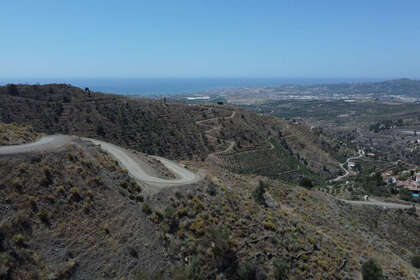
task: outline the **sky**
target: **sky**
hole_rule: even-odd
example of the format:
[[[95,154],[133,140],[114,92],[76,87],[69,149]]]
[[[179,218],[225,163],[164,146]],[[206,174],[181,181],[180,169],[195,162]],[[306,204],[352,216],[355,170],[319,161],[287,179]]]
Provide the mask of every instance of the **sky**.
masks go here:
[[[126,1],[80,0],[65,1],[49,0],[20,0],[16,1],[2,1],[0,7],[0,78],[62,77],[105,78],[138,78],[239,77],[266,77],[331,78],[350,77],[373,78],[420,78],[420,0],[360,0],[344,1],[302,0],[278,1],[216,0]]]

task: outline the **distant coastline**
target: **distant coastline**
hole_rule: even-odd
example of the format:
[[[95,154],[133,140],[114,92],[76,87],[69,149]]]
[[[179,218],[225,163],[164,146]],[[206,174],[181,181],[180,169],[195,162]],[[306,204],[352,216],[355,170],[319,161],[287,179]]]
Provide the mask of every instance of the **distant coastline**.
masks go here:
[[[70,84],[83,88],[87,87],[94,91],[127,95],[139,95],[143,96],[158,95],[173,95],[185,93],[192,93],[225,88],[250,87],[279,86],[289,84],[303,85],[354,82],[371,82],[380,81],[383,79],[349,78],[335,78],[331,79],[315,78],[138,78],[70,78],[66,79],[62,78],[34,78],[4,79],[0,78],[0,86],[11,83],[34,84],[63,83]]]

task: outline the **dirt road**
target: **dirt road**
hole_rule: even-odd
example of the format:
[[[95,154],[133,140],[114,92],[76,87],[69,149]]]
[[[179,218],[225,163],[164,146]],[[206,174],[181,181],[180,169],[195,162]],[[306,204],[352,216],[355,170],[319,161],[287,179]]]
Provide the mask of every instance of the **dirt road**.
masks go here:
[[[43,151],[57,147],[62,146],[70,142],[74,138],[70,136],[60,135],[53,135],[51,136],[46,136],[41,138],[35,142],[26,144],[5,146],[0,146],[0,155],[4,155],[17,154],[33,152],[39,151]]]
[[[353,157],[348,158],[344,163],[340,163],[340,168],[346,173],[343,175],[339,176],[332,180],[334,182],[341,180],[347,177],[351,174],[349,170],[345,168],[344,169],[344,165],[350,161],[351,160],[359,159],[359,158],[363,157],[363,154],[359,152],[359,156]]]
[[[397,203],[389,202],[385,202],[374,199],[371,199],[367,201],[360,201],[342,200],[341,199],[339,200],[353,205],[362,205],[377,206],[385,208],[394,209],[407,209],[412,207],[412,205],[401,204]],[[419,209],[419,207],[415,207],[417,208],[418,211]]]
[[[163,179],[149,175],[145,169],[135,159],[135,155],[129,151],[118,146],[98,140],[86,138],[81,138],[100,146],[103,150],[113,156],[120,164],[124,168],[128,171],[131,176],[137,180],[145,183],[154,187],[160,188],[192,184],[201,180],[200,176],[182,167],[174,162],[161,157],[153,156],[154,158],[158,160],[171,172],[177,177],[174,179]],[[40,151],[47,151],[70,143],[78,137],[73,136],[57,135],[53,135],[40,138],[38,141],[28,144],[9,146],[4,146],[0,147],[0,155],[5,155],[25,153]]]
[[[151,156],[158,160],[170,171],[176,176],[176,179],[164,179],[152,176],[146,173],[146,172],[139,163],[134,160],[135,155],[131,153],[127,150],[115,145],[98,140],[87,138],[82,138],[83,140],[87,140],[101,147],[105,151],[113,156],[129,173],[133,177],[138,180],[157,187],[164,187],[185,185],[194,183],[200,181],[201,177],[182,167],[174,162],[164,158],[156,156]]]

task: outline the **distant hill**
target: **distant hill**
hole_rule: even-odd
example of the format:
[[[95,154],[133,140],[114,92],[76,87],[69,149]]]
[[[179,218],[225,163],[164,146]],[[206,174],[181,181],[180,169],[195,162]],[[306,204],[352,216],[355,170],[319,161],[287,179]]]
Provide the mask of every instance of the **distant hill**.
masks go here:
[[[381,82],[369,83],[350,83],[328,84],[317,85],[307,86],[298,86],[298,88],[309,90],[313,93],[330,93],[341,94],[364,95],[382,96],[395,95],[401,95],[409,97],[420,97],[420,80],[399,79]]]

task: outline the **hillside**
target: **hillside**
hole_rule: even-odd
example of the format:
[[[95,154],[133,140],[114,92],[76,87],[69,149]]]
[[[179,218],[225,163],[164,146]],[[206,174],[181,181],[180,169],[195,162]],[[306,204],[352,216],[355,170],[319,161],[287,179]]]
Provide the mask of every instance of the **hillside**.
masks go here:
[[[155,269],[154,264],[159,264],[164,257],[163,248],[156,235],[145,234],[154,230],[154,225],[146,217],[142,210],[141,206],[144,199],[142,187],[133,181],[118,165],[115,161],[92,146],[76,140],[72,145],[65,146],[47,153],[37,153],[6,156],[0,156],[0,210],[0,279],[87,279],[112,278],[131,273],[139,268],[147,271]],[[142,258],[140,263],[136,256],[141,252]]]
[[[406,210],[385,210],[375,207],[351,206],[317,190],[311,191],[254,175],[239,175],[214,165],[209,161],[183,161],[191,171],[206,170],[207,177],[200,182],[192,185],[164,189],[156,194],[147,194],[147,185],[133,181],[114,159],[94,145],[74,137],[71,143],[42,152],[0,156],[0,279],[309,279],[360,279],[360,265],[370,258],[375,258],[381,264],[388,279],[415,279],[415,270],[409,263],[410,258],[419,253],[420,240],[417,234],[420,226],[418,217]]]
[[[292,145],[288,147],[282,136],[284,125],[274,117],[263,116],[235,107],[212,105],[193,105],[174,103],[165,103],[160,101],[143,99],[132,99],[120,96],[86,91],[67,85],[10,85],[0,88],[0,121],[8,123],[13,122],[31,125],[36,131],[48,134],[69,134],[100,139],[145,153],[163,156],[174,159],[209,159],[235,171],[245,173],[249,172],[279,178],[286,172],[296,170],[300,166],[292,181],[297,182],[299,177],[307,175],[314,177],[319,172],[324,179],[334,177],[338,170],[338,163],[323,152],[320,145],[314,142],[304,147]],[[261,150],[270,156],[269,161],[252,159],[261,157]],[[326,168],[320,165],[317,151],[322,153]],[[232,144],[232,150],[226,155],[219,154]],[[269,153],[273,144],[277,147],[278,153]]]
[[[22,144],[32,142],[37,138],[41,136],[41,134],[35,132],[31,126],[27,125],[17,125],[13,123],[8,124],[0,123],[0,146],[7,145],[11,145]]]
[[[10,85],[6,87],[0,87],[0,120],[4,122],[29,123],[37,130],[50,134],[69,134],[106,139],[111,142],[152,154],[165,155],[173,158],[199,156],[207,152],[201,133],[190,120],[201,114],[200,110],[186,110],[186,106],[164,106],[158,102],[147,100],[129,100],[120,96],[86,92],[78,88],[66,85],[31,86],[27,85]]]

